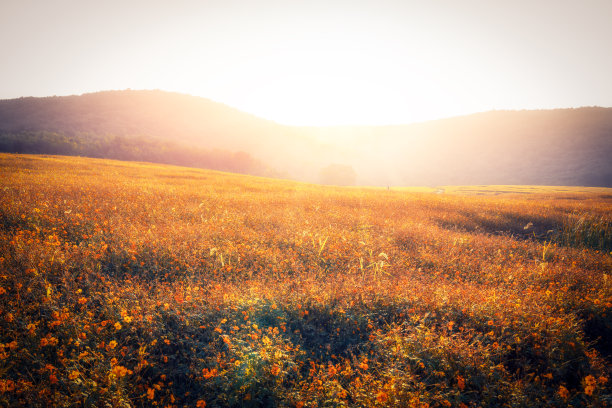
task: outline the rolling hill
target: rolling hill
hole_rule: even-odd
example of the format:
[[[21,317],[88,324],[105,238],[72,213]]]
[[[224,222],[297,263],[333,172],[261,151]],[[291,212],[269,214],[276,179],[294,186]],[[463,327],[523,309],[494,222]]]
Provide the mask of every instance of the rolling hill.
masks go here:
[[[590,107],[583,108],[528,111],[494,111],[415,124],[384,126],[292,127],[259,118],[222,104],[198,97],[168,92],[126,90],[101,92],[76,96],[36,98],[31,97],[0,101],[0,150],[8,152],[65,154],[177,164],[315,182],[329,182],[334,179],[321,178],[329,168],[353,168],[357,185],[396,185],[524,184],[555,185],[612,186],[612,108]]]

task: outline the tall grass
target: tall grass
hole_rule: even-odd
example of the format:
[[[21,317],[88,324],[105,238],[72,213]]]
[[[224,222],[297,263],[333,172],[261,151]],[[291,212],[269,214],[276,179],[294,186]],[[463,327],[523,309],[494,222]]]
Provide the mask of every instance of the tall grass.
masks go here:
[[[609,379],[612,326],[612,255],[608,252],[610,201],[590,194],[573,197],[553,195],[477,197],[327,187],[173,167],[73,158],[0,155],[0,406],[225,407],[457,407],[608,406],[612,392]],[[556,239],[545,231],[565,219],[568,232]]]
[[[609,252],[612,251],[612,215],[594,215],[585,212],[581,213],[573,213],[567,216],[563,223],[555,240],[563,245],[581,248],[590,248]]]

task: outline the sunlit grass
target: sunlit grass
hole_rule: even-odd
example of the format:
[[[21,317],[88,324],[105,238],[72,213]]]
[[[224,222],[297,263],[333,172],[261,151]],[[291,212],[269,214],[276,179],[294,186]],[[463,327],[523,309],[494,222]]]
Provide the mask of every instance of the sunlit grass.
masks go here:
[[[500,190],[531,194],[471,195],[466,187],[444,192],[328,187],[169,166],[76,158],[0,155],[0,406],[355,406],[439,407],[498,406],[606,406],[611,391],[609,378],[612,326],[612,256],[610,249],[611,191],[607,190],[499,186]]]

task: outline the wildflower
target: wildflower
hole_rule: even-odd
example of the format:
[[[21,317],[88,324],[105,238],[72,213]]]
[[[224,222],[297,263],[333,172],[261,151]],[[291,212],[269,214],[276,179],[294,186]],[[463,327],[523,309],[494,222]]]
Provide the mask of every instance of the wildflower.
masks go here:
[[[130,323],[132,322],[133,318],[130,316],[128,316],[126,315],[123,320],[124,320],[124,322],[129,324]]]
[[[328,369],[328,375],[331,377],[336,375],[337,373],[337,369],[332,365],[330,365]]]
[[[359,368],[362,370],[368,370],[369,367],[366,361],[363,361],[363,362],[359,364]]]
[[[462,391],[464,390],[465,386],[465,379],[461,376],[457,376],[457,382],[458,388]]]
[[[212,370],[207,369],[209,368],[205,368],[202,370],[202,374],[205,379],[208,379],[215,376],[217,372],[217,369],[213,368]]]
[[[568,390],[565,386],[561,385],[558,390],[558,392],[557,392],[560,397],[564,399],[568,399],[570,395]]]
[[[122,327],[122,325],[118,322],[117,321],[114,325],[114,326],[116,330],[120,330]]]
[[[117,342],[114,340],[113,340],[109,342],[108,346],[110,349],[114,349],[117,345]]]
[[[11,380],[6,380],[0,379],[0,393],[10,392],[14,390],[15,388],[15,383]]]
[[[279,366],[275,364],[271,369],[271,371],[272,375],[277,376],[279,375],[281,370]]]
[[[203,400],[198,400],[196,404],[196,408],[205,408],[206,406],[206,402]]]
[[[70,380],[74,380],[79,377],[80,374],[79,371],[75,370],[71,372],[68,377]]]
[[[148,388],[147,391],[147,397],[149,400],[153,400],[154,399],[155,389],[153,388]]]
[[[376,398],[377,402],[382,403],[384,403],[388,401],[389,397],[387,393],[384,391],[382,390],[377,393]]]
[[[88,299],[85,297],[81,297],[78,299],[78,303],[81,305],[85,305],[83,304],[87,303]]]
[[[125,376],[130,373],[132,372],[125,367],[118,365],[117,365],[112,368],[111,373],[120,378]]]

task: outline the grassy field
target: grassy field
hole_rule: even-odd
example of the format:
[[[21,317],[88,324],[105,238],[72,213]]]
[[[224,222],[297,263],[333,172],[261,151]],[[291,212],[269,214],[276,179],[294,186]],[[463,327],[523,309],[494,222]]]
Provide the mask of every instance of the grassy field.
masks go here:
[[[327,187],[169,166],[76,158],[0,155],[0,406],[319,407],[452,407],[611,406],[612,400],[610,376],[612,353],[612,190],[499,186],[445,187],[445,192]]]

